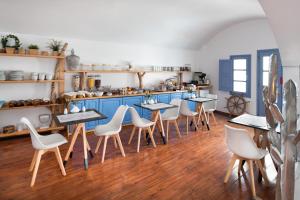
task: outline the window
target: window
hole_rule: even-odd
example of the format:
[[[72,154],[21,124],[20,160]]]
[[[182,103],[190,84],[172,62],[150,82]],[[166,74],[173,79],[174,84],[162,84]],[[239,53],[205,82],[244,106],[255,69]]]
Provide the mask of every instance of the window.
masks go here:
[[[236,56],[231,56],[230,58],[232,62],[233,78],[233,92],[245,94],[246,97],[251,97],[251,56],[249,55],[238,55]]]
[[[246,97],[251,97],[251,55],[234,55],[229,57],[231,58],[229,59],[220,59],[219,62],[219,90],[222,91],[233,92],[242,94]]]

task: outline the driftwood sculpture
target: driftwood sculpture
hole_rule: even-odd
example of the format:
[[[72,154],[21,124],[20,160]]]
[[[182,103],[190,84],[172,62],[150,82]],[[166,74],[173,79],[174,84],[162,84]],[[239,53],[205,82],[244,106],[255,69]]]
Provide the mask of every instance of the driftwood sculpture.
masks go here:
[[[271,63],[269,75],[269,83],[268,87],[265,87],[263,92],[266,117],[268,123],[271,128],[268,135],[269,140],[271,144],[271,151],[270,153],[278,172],[276,183],[276,200],[294,200],[295,167],[295,164],[297,156],[297,150],[296,152],[297,144],[300,139],[300,134],[297,130],[297,114],[296,91],[295,83],[291,80],[287,81],[284,85],[284,96],[283,115],[280,111],[276,104],[277,92],[277,84],[278,64],[276,55],[271,55]],[[275,130],[279,122],[281,129],[280,134],[277,134]]]

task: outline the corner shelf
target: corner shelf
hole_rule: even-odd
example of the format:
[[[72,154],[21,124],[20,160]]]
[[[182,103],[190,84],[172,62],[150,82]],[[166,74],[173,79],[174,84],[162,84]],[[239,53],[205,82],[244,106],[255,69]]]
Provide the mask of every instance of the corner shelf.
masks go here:
[[[64,59],[65,57],[66,56],[61,56],[45,55],[39,55],[23,54],[14,54],[0,53],[0,56],[16,57],[26,57],[41,58],[56,59]]]
[[[43,105],[33,105],[27,106],[11,107],[4,107],[0,108],[0,111],[8,110],[19,109],[36,108],[39,107],[50,107],[57,106],[61,106],[64,104],[45,104]]]
[[[0,83],[9,83],[7,84],[12,83],[51,83],[60,82],[64,82],[64,80],[36,80],[38,81],[32,80],[4,80],[6,81],[1,80]]]
[[[14,137],[17,136],[27,135],[29,134],[29,130],[24,130],[20,131],[16,131],[12,133],[0,133],[0,138]],[[39,133],[42,132],[55,131],[62,130],[65,128],[62,126],[58,127],[53,127],[38,129],[37,130]]]

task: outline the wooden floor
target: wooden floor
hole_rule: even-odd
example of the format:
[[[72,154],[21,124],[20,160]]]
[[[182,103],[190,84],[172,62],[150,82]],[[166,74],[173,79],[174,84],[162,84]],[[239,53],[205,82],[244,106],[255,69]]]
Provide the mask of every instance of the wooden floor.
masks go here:
[[[113,142],[109,140],[105,163],[100,163],[102,149],[89,163],[88,172],[83,169],[82,139],[76,143],[73,157],[66,166],[67,177],[62,177],[53,153],[46,154],[42,159],[34,188],[30,187],[31,174],[28,170],[33,154],[31,142],[29,137],[6,140],[0,141],[0,200],[53,199],[79,200],[88,199],[140,199],[173,199],[224,200],[251,199],[247,165],[244,169],[244,176],[239,178],[235,169],[228,183],[224,185],[223,180],[231,154],[226,147],[223,128],[228,118],[217,116],[218,125],[212,125],[210,131],[191,132],[179,139],[172,126],[171,138],[168,145],[163,145],[157,134],[155,138],[158,145],[156,149],[142,141],[140,153],[136,153],[136,137],[131,145],[127,145],[131,127],[125,127],[120,135],[125,149],[126,157],[122,157],[118,149],[114,148]],[[274,189],[275,171],[268,155],[266,164],[268,176],[272,183],[270,187],[266,187],[263,183],[256,183],[257,194],[263,199],[269,200],[274,199]],[[96,137],[89,134],[88,139],[94,152],[96,144]],[[68,145],[64,145],[61,149],[62,157],[66,154]],[[181,131],[185,130],[183,120],[180,126]],[[255,173],[257,177],[257,168]]]

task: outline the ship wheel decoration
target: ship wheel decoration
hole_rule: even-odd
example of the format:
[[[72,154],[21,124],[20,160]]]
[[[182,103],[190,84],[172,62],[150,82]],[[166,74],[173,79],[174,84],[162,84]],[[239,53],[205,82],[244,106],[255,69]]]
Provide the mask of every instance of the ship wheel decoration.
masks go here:
[[[234,94],[228,98],[226,98],[227,100],[227,106],[224,108],[227,108],[230,114],[236,116],[243,114],[246,110],[246,106],[248,102],[245,100],[243,96]]]

